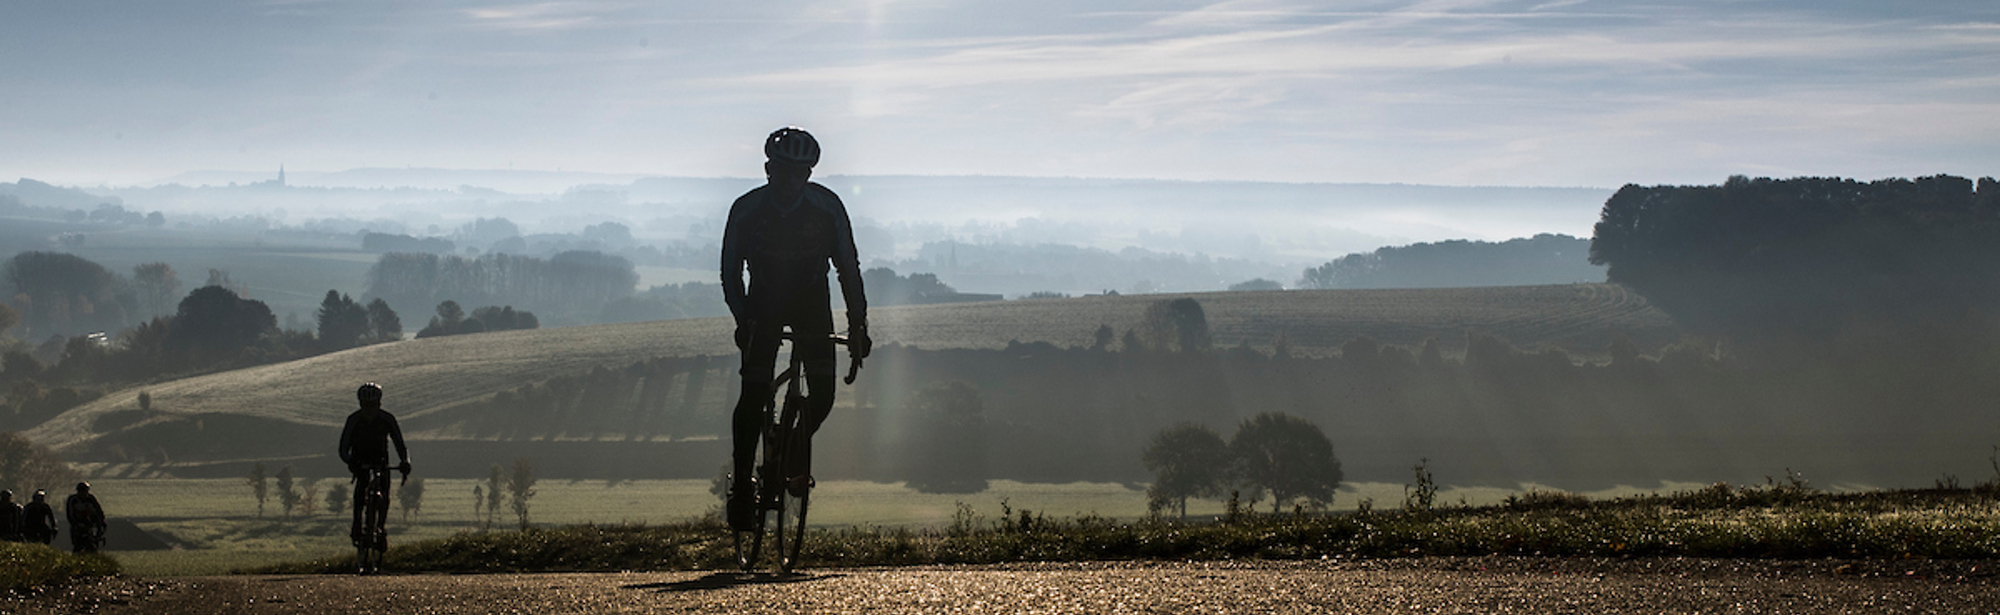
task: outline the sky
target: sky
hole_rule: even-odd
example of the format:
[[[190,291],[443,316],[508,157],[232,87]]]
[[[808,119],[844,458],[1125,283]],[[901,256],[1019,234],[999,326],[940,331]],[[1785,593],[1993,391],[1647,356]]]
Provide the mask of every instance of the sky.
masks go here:
[[[0,0],[0,175],[76,184],[137,184],[196,170],[404,168],[503,169],[707,177],[760,175],[762,135],[788,123],[813,130],[827,151],[820,174],[992,175],[1521,186],[1719,183],[1729,175],[1883,177],[1995,174],[2000,154],[2000,3],[1984,1],[1713,0],[1682,2],[1531,1],[1137,2],[1122,0],[865,0],[728,2],[316,0]]]

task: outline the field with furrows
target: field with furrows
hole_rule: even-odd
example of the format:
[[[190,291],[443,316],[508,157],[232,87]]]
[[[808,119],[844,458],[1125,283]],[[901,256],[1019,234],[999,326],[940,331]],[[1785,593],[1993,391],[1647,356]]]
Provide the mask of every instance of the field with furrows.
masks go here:
[[[1282,331],[1298,354],[1329,356],[1345,341],[1362,334],[1390,344],[1415,344],[1435,336],[1449,349],[1459,347],[1467,330],[1486,331],[1523,348],[1557,344],[1584,356],[1601,351],[1618,332],[1633,336],[1643,348],[1654,348],[1676,336],[1670,319],[1631,292],[1610,284],[1450,289],[1291,291],[1109,296],[880,308],[872,311],[872,329],[878,345],[896,343],[928,349],[1004,347],[1012,341],[1087,347],[1100,324],[1121,333],[1139,324],[1148,306],[1160,300],[1191,296],[1202,304],[1216,346],[1247,344],[1268,350]],[[29,432],[36,441],[60,448],[73,448],[103,433],[198,415],[224,415],[319,427],[337,427],[352,407],[352,389],[365,380],[383,383],[391,392],[392,409],[406,421],[487,398],[495,393],[553,377],[579,374],[599,367],[616,369],[653,358],[707,355],[733,361],[729,320],[713,318],[502,332],[414,340],[370,346],[296,361],[132,387],[63,413]],[[141,390],[151,395],[152,412],[140,413],[136,399]]]

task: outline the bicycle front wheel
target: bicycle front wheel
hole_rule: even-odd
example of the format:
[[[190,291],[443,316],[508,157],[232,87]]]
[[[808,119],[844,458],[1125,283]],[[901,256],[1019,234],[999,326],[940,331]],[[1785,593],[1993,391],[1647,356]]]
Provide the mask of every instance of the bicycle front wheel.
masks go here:
[[[805,535],[807,513],[809,508],[810,490],[804,494],[786,499],[784,509],[781,513],[781,523],[778,529],[779,541],[780,572],[789,573],[802,566],[803,540]],[[782,520],[789,517],[791,524],[789,528],[784,526]]]
[[[740,571],[746,573],[753,572],[761,555],[764,539],[764,532],[768,518],[768,511],[759,506],[756,515],[755,530],[732,530],[733,542],[737,565]]]

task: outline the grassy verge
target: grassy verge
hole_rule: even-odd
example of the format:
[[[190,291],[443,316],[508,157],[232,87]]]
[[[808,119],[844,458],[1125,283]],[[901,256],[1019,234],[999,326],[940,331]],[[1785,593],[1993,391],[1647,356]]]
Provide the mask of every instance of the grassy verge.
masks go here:
[[[103,555],[75,555],[63,552],[46,545],[0,542],[0,588],[15,590],[51,585],[60,585],[79,578],[109,576],[120,572],[119,562]]]
[[[933,529],[859,527],[815,530],[807,541],[811,565],[837,567],[1093,560],[1371,557],[1510,554],[1514,555],[1868,559],[1919,558],[2000,558],[2000,502],[1992,494],[1967,490],[1910,490],[1833,494],[1792,487],[1739,488],[1720,485],[1676,494],[1593,501],[1571,494],[1529,493],[1492,506],[1346,514],[1227,515],[1214,522],[1196,523],[1150,520],[1126,523],[1095,516],[1055,519],[1013,509],[990,521],[965,508],[949,527]],[[518,532],[468,533],[396,547],[386,557],[385,568],[398,571],[484,572],[715,569],[728,567],[732,553],[725,529],[713,518],[665,525],[576,526]],[[337,572],[349,569],[351,556],[264,568],[266,572]]]

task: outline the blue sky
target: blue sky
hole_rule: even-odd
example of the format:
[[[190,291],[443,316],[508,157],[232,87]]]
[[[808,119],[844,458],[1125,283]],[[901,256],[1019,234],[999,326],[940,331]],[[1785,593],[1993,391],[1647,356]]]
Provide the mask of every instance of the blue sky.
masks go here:
[[[148,181],[195,169],[329,171],[360,167],[563,170],[690,176],[756,176],[761,135],[784,123],[810,127],[828,147],[821,173],[1021,175],[1534,186],[1714,183],[1729,175],[1886,177],[1931,174],[1994,175],[2000,156],[2000,2],[1727,1],[1665,3],[1578,1],[1135,2],[1111,0],[736,2],[217,1],[139,2],[0,0],[0,175],[79,183]]]

